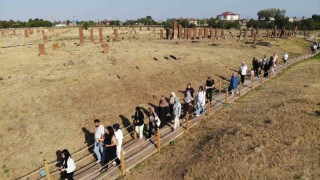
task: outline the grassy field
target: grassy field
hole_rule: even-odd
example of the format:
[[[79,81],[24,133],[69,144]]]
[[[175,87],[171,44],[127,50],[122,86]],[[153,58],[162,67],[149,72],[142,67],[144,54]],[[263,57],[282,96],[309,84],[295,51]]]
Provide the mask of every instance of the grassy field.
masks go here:
[[[2,177],[11,179],[18,177],[42,166],[43,159],[50,161],[57,160],[56,151],[66,148],[73,152],[90,144],[91,133],[94,129],[92,119],[99,118],[105,126],[119,123],[123,126],[130,124],[134,109],[138,105],[146,108],[151,105],[157,105],[161,95],[169,96],[170,91],[175,91],[182,98],[182,94],[177,91],[184,90],[187,82],[191,82],[195,88],[204,83],[208,75],[215,79],[229,79],[233,71],[238,69],[243,60],[251,67],[252,57],[262,58],[264,54],[271,56],[275,51],[280,57],[285,50],[292,56],[304,53],[311,43],[301,38],[292,38],[288,40],[263,40],[271,42],[271,47],[260,46],[254,47],[250,44],[231,38],[229,32],[225,32],[227,39],[198,41],[194,44],[183,40],[159,40],[159,29],[154,33],[145,29],[137,30],[137,34],[131,34],[129,29],[123,28],[119,30],[121,42],[109,42],[110,54],[103,54],[101,44],[90,42],[89,31],[84,30],[85,38],[85,44],[78,46],[78,28],[70,29],[56,29],[52,31],[45,30],[48,35],[48,41],[45,45],[47,55],[39,57],[37,43],[42,43],[42,36],[36,32],[28,38],[21,35],[0,37],[2,46],[32,42],[36,45],[10,48],[0,48],[0,95],[0,140],[2,144],[0,150],[0,164],[3,168]],[[103,31],[105,40],[114,38],[113,31],[110,27]],[[56,50],[52,49],[52,43],[66,43],[67,46]],[[168,56],[172,54],[178,56],[180,60],[173,60]],[[98,38],[98,30],[94,29],[96,43]],[[170,60],[164,59],[166,55]],[[233,31],[235,35],[239,31]]]
[[[142,163],[138,164],[124,179],[320,179],[320,166],[319,162],[320,152],[320,120],[320,97],[319,93],[320,83],[319,75],[320,54],[311,60],[297,64],[282,73],[274,79],[265,83],[262,88],[258,88],[232,103],[231,108],[224,108],[213,115],[212,119],[204,119],[187,134],[176,140],[176,145],[165,147],[158,153]]]

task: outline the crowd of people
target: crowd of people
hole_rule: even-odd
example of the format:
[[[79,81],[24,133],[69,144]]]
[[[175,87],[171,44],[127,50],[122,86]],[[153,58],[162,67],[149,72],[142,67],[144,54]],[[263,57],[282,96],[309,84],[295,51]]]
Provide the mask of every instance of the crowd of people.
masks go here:
[[[161,97],[158,107],[150,107],[148,113],[148,128],[145,127],[145,116],[142,111],[142,107],[136,107],[133,117],[133,123],[134,129],[139,139],[143,139],[144,136],[151,138],[156,132],[156,130],[161,128],[170,123],[173,123],[173,132],[179,127],[180,119],[182,116],[186,117],[187,113],[192,114],[194,111],[196,116],[200,116],[200,114],[205,114],[206,110],[205,107],[208,102],[212,102],[213,93],[215,90],[215,81],[210,77],[208,77],[205,83],[205,87],[201,85],[196,93],[190,82],[188,83],[184,92],[183,105],[181,104],[180,99],[174,92],[171,92],[168,101],[165,96]],[[115,124],[112,126],[104,127],[97,118],[94,122],[95,127],[94,140],[94,152],[97,158],[96,163],[101,163],[103,166],[101,173],[106,172],[111,161],[113,165],[119,165],[120,161],[122,141],[124,137],[119,124]],[[274,73],[274,70],[278,62],[278,57],[275,53],[269,58],[265,55],[260,61],[254,57],[252,61],[252,68],[249,72],[245,62],[242,62],[238,72],[240,76],[240,82],[236,72],[232,73],[228,90],[230,94],[238,94],[238,87],[240,83],[244,84],[245,79],[248,75],[252,78],[262,75],[266,77],[270,75],[269,72]],[[66,149],[62,151],[63,164],[60,169],[64,177],[70,180],[73,179],[73,173],[76,167],[69,152]],[[284,51],[283,58],[283,63],[286,63],[289,55]]]

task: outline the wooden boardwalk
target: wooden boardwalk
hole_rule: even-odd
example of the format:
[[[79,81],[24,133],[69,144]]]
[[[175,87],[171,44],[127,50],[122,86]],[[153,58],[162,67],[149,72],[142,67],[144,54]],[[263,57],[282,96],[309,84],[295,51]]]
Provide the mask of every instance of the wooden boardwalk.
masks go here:
[[[123,145],[125,161],[125,166],[127,171],[132,168],[136,166],[136,164],[143,161],[149,157],[153,154],[157,152],[157,138],[158,137],[154,136],[150,139],[143,139],[141,140],[135,139]],[[121,175],[120,166],[114,166],[110,165],[108,171],[104,173],[100,174],[101,165],[93,162],[80,169],[76,170],[74,178],[78,180],[82,180],[93,179],[97,180],[104,179],[114,179]],[[164,127],[160,130],[161,146],[163,146],[167,144],[184,133],[186,124],[183,118],[180,122],[180,126],[173,132],[173,124],[168,124],[170,125]],[[210,115],[226,105],[226,92],[224,89],[222,92],[217,94],[213,96],[213,100],[210,109]],[[307,54],[309,55],[304,55],[288,60],[287,65],[283,66],[282,64],[276,67],[280,69],[275,69],[273,77],[287,67],[298,62],[313,56],[315,56],[311,54]],[[193,112],[190,116],[189,125],[189,129],[195,125],[202,119],[207,117],[207,115],[203,115],[196,117]],[[246,80],[241,89],[241,95],[245,94],[251,90],[251,80]],[[253,83],[253,89],[261,85],[261,77],[255,77]],[[228,95],[228,103],[229,103],[239,98],[239,94]],[[263,83],[271,79],[271,78],[267,77],[263,79]]]

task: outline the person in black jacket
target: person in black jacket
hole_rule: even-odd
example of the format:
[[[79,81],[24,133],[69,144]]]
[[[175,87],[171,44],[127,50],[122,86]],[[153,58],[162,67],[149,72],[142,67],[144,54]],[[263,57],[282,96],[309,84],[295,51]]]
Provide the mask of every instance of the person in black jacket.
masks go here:
[[[134,118],[134,122],[133,122],[135,127],[135,131],[139,134],[139,139],[142,139],[143,137],[144,121],[144,115],[140,108],[141,107],[136,107],[136,110]]]
[[[259,72],[259,61],[254,57],[252,61],[252,64],[254,71],[255,76],[257,76]]]

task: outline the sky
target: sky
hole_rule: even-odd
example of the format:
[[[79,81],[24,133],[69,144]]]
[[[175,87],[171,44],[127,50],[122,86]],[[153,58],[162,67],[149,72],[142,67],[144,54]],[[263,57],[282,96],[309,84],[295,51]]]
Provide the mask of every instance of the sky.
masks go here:
[[[177,18],[181,17],[188,18],[208,18],[215,17],[223,12],[228,11],[235,13],[240,14],[241,18],[252,18],[257,19],[257,12],[262,9],[275,8],[286,9],[286,16],[291,17],[310,17],[314,14],[320,14],[320,0],[0,0],[0,20],[15,20],[26,21],[30,18],[39,18],[51,21],[74,20],[78,19],[79,21],[92,20],[96,21],[101,20],[119,20],[124,21],[130,19],[135,19],[145,17],[149,15],[156,20],[165,20],[168,18]]]

